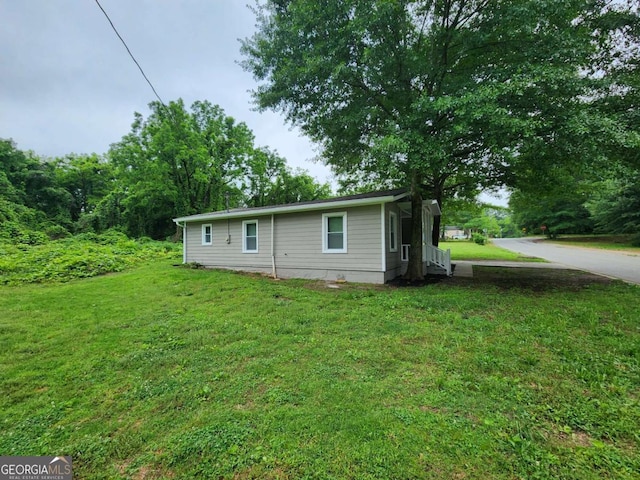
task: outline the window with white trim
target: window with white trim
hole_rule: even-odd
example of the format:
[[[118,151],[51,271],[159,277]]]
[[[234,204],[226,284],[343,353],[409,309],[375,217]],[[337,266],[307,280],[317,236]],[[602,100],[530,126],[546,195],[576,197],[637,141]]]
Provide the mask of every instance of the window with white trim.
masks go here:
[[[258,253],[258,220],[247,220],[242,222],[243,234],[243,253]]]
[[[394,212],[389,212],[389,248],[390,252],[397,252],[398,248],[397,242],[398,232],[397,214]]]
[[[212,224],[203,224],[202,227],[202,245],[212,245]]]
[[[323,214],[322,217],[323,253],[347,253],[347,212],[340,212],[338,213],[331,213]]]

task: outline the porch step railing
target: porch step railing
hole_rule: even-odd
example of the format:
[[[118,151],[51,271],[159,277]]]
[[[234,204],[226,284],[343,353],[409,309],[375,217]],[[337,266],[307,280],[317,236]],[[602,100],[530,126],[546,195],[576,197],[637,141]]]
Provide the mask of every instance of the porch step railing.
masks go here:
[[[428,246],[426,250],[427,252],[427,259],[428,263],[438,266],[445,270],[447,275],[451,276],[452,272],[451,263],[451,258],[450,249],[443,250],[433,246]],[[410,244],[401,244],[401,259],[404,263],[409,260]]]
[[[444,250],[438,248],[434,246],[429,246],[427,249],[427,259],[430,264],[434,264],[446,270],[447,275],[451,276],[452,272],[451,263],[451,256],[450,249]]]

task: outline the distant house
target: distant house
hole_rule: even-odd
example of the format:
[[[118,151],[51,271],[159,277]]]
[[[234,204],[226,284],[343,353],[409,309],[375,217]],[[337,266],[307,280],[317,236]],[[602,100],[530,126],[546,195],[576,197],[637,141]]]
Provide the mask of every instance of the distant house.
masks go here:
[[[183,228],[183,263],[197,262],[207,267],[260,272],[283,278],[302,278],[375,283],[384,283],[406,272],[410,247],[411,223],[411,208],[408,191],[403,189],[368,193],[321,200],[265,207],[236,209],[179,217],[173,221]],[[432,218],[441,213],[436,200],[423,201],[423,262],[424,272],[451,274],[450,255],[431,245]]]
[[[467,239],[468,237],[466,233],[463,228],[456,226],[444,226],[444,239]]]

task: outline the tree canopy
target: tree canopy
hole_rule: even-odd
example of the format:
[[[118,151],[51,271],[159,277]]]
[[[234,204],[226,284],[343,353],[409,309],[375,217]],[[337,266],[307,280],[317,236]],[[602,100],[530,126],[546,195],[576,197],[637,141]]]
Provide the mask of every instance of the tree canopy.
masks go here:
[[[55,159],[44,159],[30,152],[22,152],[11,140],[0,140],[0,218],[3,228],[2,234],[21,243],[37,243],[46,238],[45,231],[51,236],[116,228],[134,237],[147,236],[161,240],[176,232],[171,218],[231,207],[258,206],[326,198],[332,193],[328,184],[320,184],[303,170],[292,171],[284,159],[267,148],[255,146],[253,134],[244,123],[238,123],[218,106],[205,101],[194,102],[189,111],[180,99],[165,106],[154,101],[149,117],[136,113],[131,131],[114,144],[106,155],[89,154],[83,155],[71,154]]]

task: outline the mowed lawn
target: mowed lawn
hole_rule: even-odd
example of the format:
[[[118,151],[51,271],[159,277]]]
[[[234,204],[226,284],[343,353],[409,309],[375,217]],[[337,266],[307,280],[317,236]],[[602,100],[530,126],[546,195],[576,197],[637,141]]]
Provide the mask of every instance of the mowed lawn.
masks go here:
[[[511,479],[521,478],[612,479],[637,478],[640,471],[640,288],[619,282],[566,279],[560,273],[529,285],[525,279],[494,282],[491,275],[470,279],[451,279],[421,287],[346,285],[330,288],[322,282],[273,280],[249,275],[175,267],[165,259],[121,273],[55,285],[34,285],[0,288],[0,452],[4,455],[72,455],[77,479],[221,478],[226,479]]]
[[[537,262],[545,262],[545,260],[535,257],[530,257],[495,246],[489,239],[485,245],[480,245],[468,240],[441,241],[438,247],[445,250],[450,249],[452,261],[483,260],[510,261]]]

